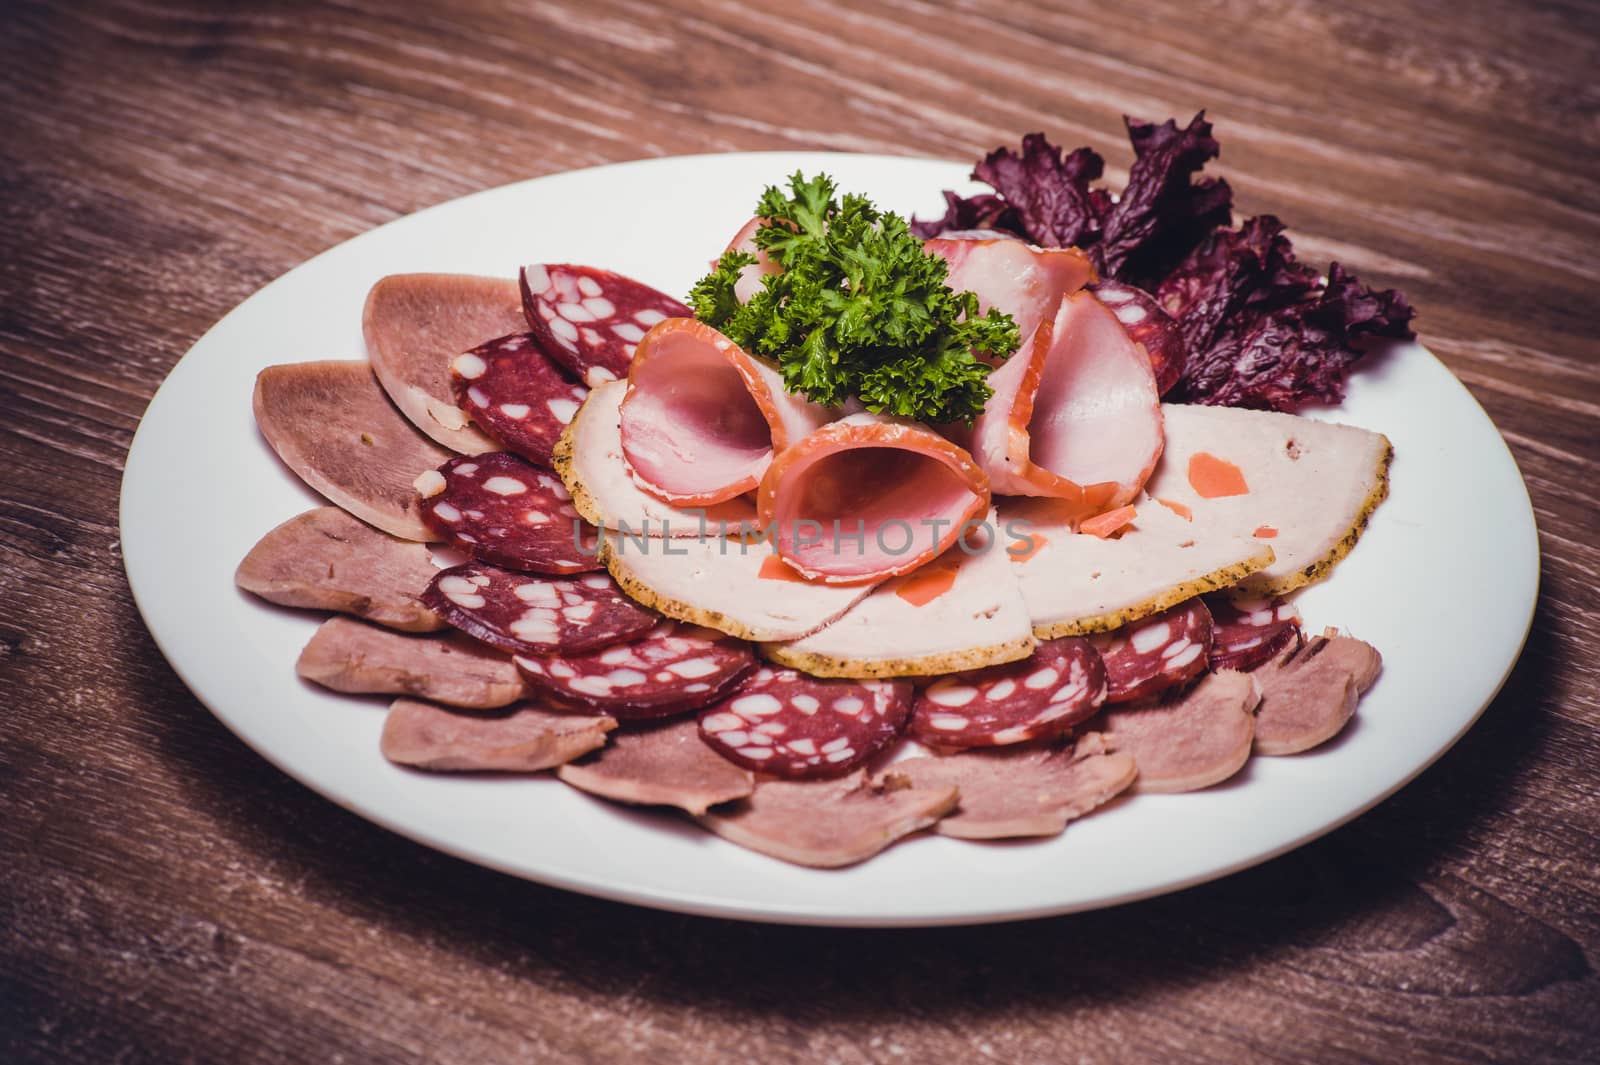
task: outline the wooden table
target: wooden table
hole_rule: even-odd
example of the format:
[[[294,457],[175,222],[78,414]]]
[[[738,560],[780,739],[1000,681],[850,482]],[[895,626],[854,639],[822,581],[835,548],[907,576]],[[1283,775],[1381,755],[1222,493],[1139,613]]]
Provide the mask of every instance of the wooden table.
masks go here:
[[[7,6],[0,38],[0,374],[0,678],[0,1060],[81,1062],[896,1061],[1600,1061],[1600,670],[1597,313],[1600,234],[1600,10],[1593,4],[1382,2],[954,3],[790,3],[486,0],[433,4],[128,0]],[[1129,159],[1118,116],[1185,116],[1204,106],[1216,123],[1242,212],[1278,212],[1312,261],[1338,257],[1369,281],[1403,286],[1421,309],[1420,330],[1501,425],[1532,490],[1545,552],[1543,596],[1521,665],[1474,731],[1416,783],[1342,831],[1257,869],[1173,896],[1099,913],[1002,927],[886,932],[809,930],[718,922],[600,902],[504,877],[406,842],[317,797],[244,748],[183,688],[140,625],[122,573],[115,508],[124,453],[147,399],[204,328],[265,282],[327,247],[413,209],[520,178],[642,156],[769,148],[862,150],[968,159],[1034,128]],[[1438,609],[1474,610],[1471,574]]]

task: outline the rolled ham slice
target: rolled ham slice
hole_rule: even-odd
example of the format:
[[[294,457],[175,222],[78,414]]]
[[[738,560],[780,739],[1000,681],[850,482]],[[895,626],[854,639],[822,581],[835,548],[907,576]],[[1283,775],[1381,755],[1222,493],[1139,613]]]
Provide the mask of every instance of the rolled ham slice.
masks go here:
[[[1156,382],[1148,355],[1128,334],[1112,312],[1086,290],[1063,298],[1055,317],[987,379],[994,392],[969,433],[959,434],[998,493],[1055,497],[1071,502],[1083,516],[1125,504],[1137,495],[1162,453],[1163,425]]]
[[[755,489],[775,456],[833,417],[827,409],[786,392],[778,368],[745,352],[718,331],[691,318],[671,318],[657,324],[641,339],[630,366],[627,390],[620,407],[622,451],[636,482],[649,494],[674,505],[705,505],[728,501]]]
[[[764,219],[755,216],[743,226],[730,242],[724,253],[734,251],[743,251],[753,254],[757,260],[756,264],[743,268],[734,290],[739,303],[745,303],[761,289],[765,276],[780,272],[782,268],[755,244],[755,235]]]
[[[928,428],[911,422],[862,412],[824,426],[776,457],[762,479],[757,501],[759,518],[781,558],[808,579],[841,584],[880,580],[912,571],[945,551],[957,540],[964,523],[987,512],[990,499],[989,479],[964,450]]]
[[[1027,350],[1040,326],[1054,318],[1064,296],[1077,291],[1094,278],[1094,270],[1087,256],[1077,248],[1043,249],[1009,237],[982,239],[941,237],[925,241],[924,250],[945,259],[949,268],[947,283],[954,292],[971,291],[978,297],[982,314],[993,308],[1011,315],[1017,325],[1022,343],[1019,352]]]

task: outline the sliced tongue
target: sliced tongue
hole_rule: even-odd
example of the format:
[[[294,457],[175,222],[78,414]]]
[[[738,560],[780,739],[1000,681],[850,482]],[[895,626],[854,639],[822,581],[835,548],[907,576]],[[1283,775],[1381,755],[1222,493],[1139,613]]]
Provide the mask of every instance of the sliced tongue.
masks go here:
[[[382,754],[392,762],[429,770],[531,772],[562,765],[603,745],[616,722],[607,716],[558,713],[524,704],[503,713],[477,713],[452,710],[410,699],[397,699],[390,707],[380,740]]]
[[[1250,756],[1254,724],[1252,713],[1259,699],[1251,675],[1230,671],[1211,673],[1176,699],[1164,703],[1109,708],[1098,724],[1115,748],[1130,755],[1138,766],[1136,790],[1147,792],[1181,792],[1202,789],[1229,778],[1242,768]]]
[[[1251,674],[1262,692],[1255,725],[1255,750],[1262,755],[1287,755],[1311,749],[1339,734],[1354,714],[1361,695],[1373,683],[1381,669],[1381,655],[1370,645],[1350,637],[1315,637],[1303,646],[1290,648]]]
[[[297,660],[296,671],[302,678],[342,693],[407,695],[469,709],[494,709],[522,699],[528,687],[508,656],[457,633],[434,635],[406,635],[342,617],[333,617],[317,629]]]
[[[549,577],[516,572],[478,562],[438,571],[423,593],[422,600],[450,625],[490,645],[512,653],[535,655],[582,653],[630,641],[646,634],[660,621],[659,615],[632,602],[607,574],[596,573],[567,577]]]
[[[750,795],[754,787],[754,774],[721,758],[702,741],[696,724],[691,718],[668,722],[639,724],[615,732],[606,746],[590,758],[560,767],[558,778],[583,791],[624,803],[674,806],[696,815],[704,814],[708,808]]]

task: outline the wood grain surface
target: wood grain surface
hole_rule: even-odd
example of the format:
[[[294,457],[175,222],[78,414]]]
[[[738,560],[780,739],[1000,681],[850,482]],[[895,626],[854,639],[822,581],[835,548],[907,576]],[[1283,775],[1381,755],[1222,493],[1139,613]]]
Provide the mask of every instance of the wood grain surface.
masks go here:
[[[1591,3],[1440,0],[884,3],[597,0],[30,2],[12,0],[0,31],[0,764],[0,1060],[8,1062],[701,1062],[1600,1061],[1600,686],[1597,287],[1600,283],[1600,9]],[[1421,336],[1468,385],[1505,433],[1531,489],[1544,547],[1543,595],[1522,661],[1479,725],[1417,783],[1339,832],[1260,868],[1176,895],[1099,913],[1002,927],[882,933],[733,924],[608,904],[515,880],[408,843],[315,796],[248,751],[195,701],[159,655],[135,612],[118,557],[117,496],[124,454],[146,402],[175,361],[210,324],[261,285],[327,247],[417,208],[515,179],[641,156],[769,148],[865,150],[966,159],[1036,128],[1128,163],[1119,115],[1185,116],[1203,106],[1215,121],[1241,209],[1284,216],[1308,259],[1339,258],[1369,281],[1403,286],[1419,308]],[[1437,609],[1474,610],[1471,573]]]

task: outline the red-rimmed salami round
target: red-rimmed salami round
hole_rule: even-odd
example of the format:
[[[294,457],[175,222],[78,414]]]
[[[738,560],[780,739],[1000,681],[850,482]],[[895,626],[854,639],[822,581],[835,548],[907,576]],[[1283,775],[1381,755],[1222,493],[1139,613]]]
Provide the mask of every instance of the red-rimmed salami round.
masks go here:
[[[756,662],[749,644],[713,630],[665,621],[641,639],[585,654],[542,657],[516,655],[515,662],[531,683],[551,693],[564,704],[602,711],[624,720],[654,718],[699,709],[724,697],[754,671]]]
[[[1090,716],[1107,699],[1106,669],[1090,641],[1079,637],[1066,637],[1040,643],[1031,657],[1020,661],[956,673],[940,678],[918,692],[910,724],[910,734],[922,742],[941,747],[1002,746],[1055,737]]]
[[[1112,633],[1091,637],[1104,662],[1108,685],[1107,703],[1118,704],[1153,695],[1184,684],[1207,670],[1213,635],[1212,617],[1200,598],[1193,598],[1163,612],[1129,624]]]
[[[513,653],[543,655],[583,653],[630,641],[652,630],[661,617],[628,598],[609,575],[602,572],[564,577],[532,575],[481,563],[470,563],[438,571],[422,594],[420,600],[453,627],[485,643]]]
[[[1176,322],[1152,295],[1136,287],[1108,280],[1093,285],[1095,295],[1117,318],[1134,341],[1144,346],[1150,357],[1159,393],[1164,394],[1177,384],[1185,369],[1188,357],[1187,346]]]
[[[1300,618],[1294,606],[1280,599],[1233,599],[1221,595],[1206,597],[1214,621],[1213,640],[1210,652],[1211,669],[1252,670],[1270,660],[1286,648],[1298,644],[1302,638]]]
[[[655,324],[670,317],[692,317],[692,310],[677,300],[642,283],[606,270],[567,264],[532,264],[521,270],[521,289],[525,314],[530,328],[550,356],[576,374],[590,387],[627,376],[629,364],[639,340]]]
[[[788,779],[838,777],[855,769],[901,734],[912,709],[912,685],[906,681],[820,680],[792,669],[763,667],[737,693],[706,708],[699,718],[700,733],[709,746],[736,765]]]
[[[531,332],[500,337],[455,357],[451,363],[451,387],[457,404],[485,434],[507,449],[541,465],[548,466],[555,443],[587,395],[588,388],[572,380],[543,350]]]
[[[444,540],[480,561],[522,571],[562,574],[600,570],[597,556],[597,533],[580,518],[564,485],[554,475],[509,452],[492,452],[474,456],[459,456],[416,479],[424,522]]]

